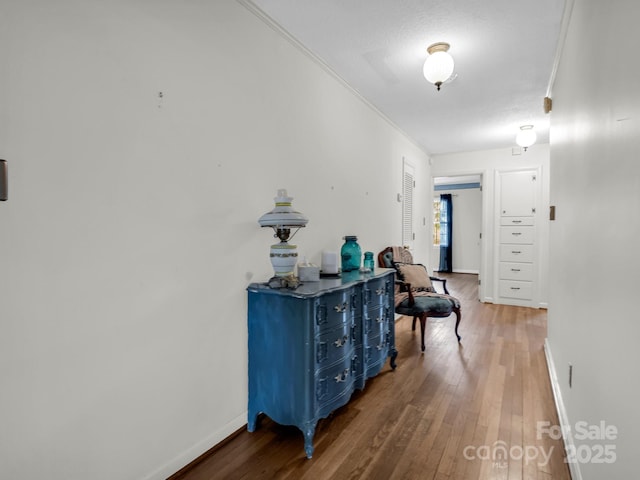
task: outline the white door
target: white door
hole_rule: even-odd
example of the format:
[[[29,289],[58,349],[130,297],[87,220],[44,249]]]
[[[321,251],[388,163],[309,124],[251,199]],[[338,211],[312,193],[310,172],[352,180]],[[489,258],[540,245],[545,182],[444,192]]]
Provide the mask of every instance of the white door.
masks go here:
[[[535,193],[535,183],[537,179],[536,171],[530,170],[525,171],[502,172],[500,186],[500,203],[502,216],[517,216],[521,217],[534,215],[536,202]]]

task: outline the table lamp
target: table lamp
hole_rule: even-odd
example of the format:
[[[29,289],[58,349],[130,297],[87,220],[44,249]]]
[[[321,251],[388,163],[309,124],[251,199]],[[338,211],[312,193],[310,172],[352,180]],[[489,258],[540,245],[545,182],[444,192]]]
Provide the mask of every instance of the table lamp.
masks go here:
[[[274,231],[274,237],[278,238],[280,242],[272,245],[270,249],[270,258],[275,274],[269,282],[269,286],[296,288],[298,284],[294,271],[298,255],[297,246],[287,243],[293,237],[299,229],[304,227],[309,219],[301,213],[294,210],[292,206],[293,198],[288,196],[286,189],[279,189],[275,198],[275,207],[260,217],[258,222],[261,227],[271,227]],[[295,229],[292,234],[291,229]]]

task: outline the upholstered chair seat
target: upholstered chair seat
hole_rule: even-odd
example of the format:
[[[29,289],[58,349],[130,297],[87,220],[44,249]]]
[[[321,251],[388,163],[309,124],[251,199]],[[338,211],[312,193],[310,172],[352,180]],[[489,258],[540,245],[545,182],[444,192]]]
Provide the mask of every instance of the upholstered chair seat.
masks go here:
[[[443,297],[415,296],[413,304],[410,302],[409,298],[402,300],[395,310],[398,314],[410,316],[418,316],[423,312],[427,311],[446,316],[451,315],[454,308],[460,308],[460,302],[456,299],[452,297],[447,298]]]

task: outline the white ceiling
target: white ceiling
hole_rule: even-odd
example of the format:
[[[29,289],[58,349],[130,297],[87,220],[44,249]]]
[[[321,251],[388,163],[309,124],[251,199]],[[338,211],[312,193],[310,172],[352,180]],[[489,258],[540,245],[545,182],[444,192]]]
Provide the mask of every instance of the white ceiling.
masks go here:
[[[543,112],[543,99],[546,95],[554,64],[565,0],[247,0],[309,50],[409,136],[431,154],[510,147],[515,145],[515,137],[520,125],[533,124],[538,136],[538,143],[548,143],[549,117]],[[428,45],[443,41],[452,45],[449,52],[455,60],[455,80],[443,85],[440,92],[423,78],[422,70]]]

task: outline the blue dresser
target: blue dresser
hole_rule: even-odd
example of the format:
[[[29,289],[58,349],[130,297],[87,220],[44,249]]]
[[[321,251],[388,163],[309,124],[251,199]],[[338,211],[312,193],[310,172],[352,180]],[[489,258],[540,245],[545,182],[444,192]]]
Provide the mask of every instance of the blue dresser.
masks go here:
[[[264,284],[253,283],[248,288],[248,431],[254,432],[259,413],[264,413],[277,423],[296,426],[303,432],[306,456],[311,459],[313,452],[313,438],[317,422],[348,402],[355,389],[363,389],[367,379],[379,374],[388,356],[391,368],[395,369],[394,292],[394,269],[376,269],[375,274],[362,274],[356,271],[343,273],[342,277],[305,283],[295,289],[272,289]]]

